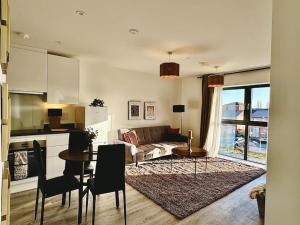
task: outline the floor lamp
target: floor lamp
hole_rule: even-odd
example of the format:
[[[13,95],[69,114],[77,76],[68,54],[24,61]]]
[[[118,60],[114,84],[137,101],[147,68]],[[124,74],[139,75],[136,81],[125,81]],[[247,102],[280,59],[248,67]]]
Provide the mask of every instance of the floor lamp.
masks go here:
[[[181,131],[180,129],[182,135],[182,113],[185,112],[185,105],[173,105],[173,112],[177,113],[181,113]]]

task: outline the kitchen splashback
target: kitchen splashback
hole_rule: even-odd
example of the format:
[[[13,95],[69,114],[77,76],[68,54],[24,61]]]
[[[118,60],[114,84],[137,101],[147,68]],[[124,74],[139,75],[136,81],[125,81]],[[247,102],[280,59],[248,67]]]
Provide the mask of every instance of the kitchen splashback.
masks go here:
[[[75,123],[75,108],[79,106],[75,105],[67,104],[48,104],[46,101],[46,96],[41,95],[27,94],[14,93],[10,93],[11,103],[11,127],[14,131],[18,130],[43,129],[45,124],[49,124],[48,117],[48,108],[61,108],[63,113],[62,112],[61,122],[62,124],[71,123]]]
[[[20,94],[10,93],[11,101],[11,129],[13,130],[36,129],[42,129],[44,126],[44,106],[45,102],[42,95],[24,94]]]

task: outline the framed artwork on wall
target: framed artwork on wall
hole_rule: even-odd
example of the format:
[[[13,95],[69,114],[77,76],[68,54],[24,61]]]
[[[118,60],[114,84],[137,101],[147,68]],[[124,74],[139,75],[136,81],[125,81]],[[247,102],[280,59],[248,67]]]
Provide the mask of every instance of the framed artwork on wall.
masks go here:
[[[142,102],[140,101],[129,101],[128,104],[128,119],[131,120],[141,120],[142,118]]]
[[[155,120],[156,118],[156,102],[145,102],[144,105],[144,116],[145,120]]]

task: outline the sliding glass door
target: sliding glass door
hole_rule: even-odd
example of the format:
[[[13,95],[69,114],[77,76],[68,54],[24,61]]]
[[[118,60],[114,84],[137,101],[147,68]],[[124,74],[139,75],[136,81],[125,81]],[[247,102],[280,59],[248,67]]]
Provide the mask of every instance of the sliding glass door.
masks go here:
[[[219,153],[228,156],[251,161],[261,163],[266,163],[268,140],[268,129],[269,107],[270,89],[269,85],[257,85],[253,86],[248,86],[229,88],[224,88],[222,95],[223,100],[222,113],[221,142]]]

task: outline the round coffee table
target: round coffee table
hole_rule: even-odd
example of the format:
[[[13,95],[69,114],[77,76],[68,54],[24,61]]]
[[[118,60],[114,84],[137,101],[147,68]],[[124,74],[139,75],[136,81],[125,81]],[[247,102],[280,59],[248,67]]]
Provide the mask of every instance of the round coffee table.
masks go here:
[[[171,170],[172,172],[173,156],[176,155],[190,158],[194,158],[195,166],[195,178],[196,176],[197,162],[197,158],[204,158],[205,156],[206,160],[205,170],[206,172],[207,166],[208,153],[205,149],[197,147],[192,147],[191,150],[193,151],[190,151],[188,147],[176,147],[172,149],[171,167]]]

